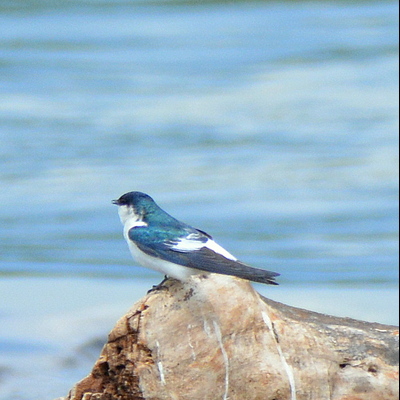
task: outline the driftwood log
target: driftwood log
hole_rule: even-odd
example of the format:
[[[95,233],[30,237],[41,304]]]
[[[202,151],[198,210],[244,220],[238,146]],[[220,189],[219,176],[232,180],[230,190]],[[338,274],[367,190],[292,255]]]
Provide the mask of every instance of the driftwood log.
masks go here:
[[[395,327],[324,315],[292,307],[261,297],[248,282],[231,277],[211,275],[194,277],[186,283],[168,279],[163,288],[153,291],[137,302],[129,312],[121,318],[111,332],[99,358],[90,374],[76,385],[64,400],[307,400],[395,400],[399,399],[398,380],[398,331]]]

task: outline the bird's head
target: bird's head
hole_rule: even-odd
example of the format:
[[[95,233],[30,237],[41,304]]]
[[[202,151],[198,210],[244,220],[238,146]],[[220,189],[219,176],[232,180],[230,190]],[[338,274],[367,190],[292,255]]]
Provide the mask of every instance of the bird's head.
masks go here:
[[[141,221],[148,222],[148,218],[162,211],[157,205],[151,197],[144,193],[135,191],[133,191],[122,195],[119,199],[111,201],[112,203],[119,206],[119,215],[122,223],[125,224],[126,221],[133,219],[136,221]]]

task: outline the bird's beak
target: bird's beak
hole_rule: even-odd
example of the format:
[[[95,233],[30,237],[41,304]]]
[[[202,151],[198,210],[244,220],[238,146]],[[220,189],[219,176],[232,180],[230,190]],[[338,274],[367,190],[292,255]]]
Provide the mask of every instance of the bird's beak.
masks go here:
[[[112,204],[117,205],[119,205],[119,200],[112,200]]]

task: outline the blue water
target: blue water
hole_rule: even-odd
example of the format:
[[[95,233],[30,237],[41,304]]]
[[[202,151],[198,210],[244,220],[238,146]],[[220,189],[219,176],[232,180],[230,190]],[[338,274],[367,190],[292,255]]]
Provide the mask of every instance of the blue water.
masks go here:
[[[147,192],[172,215],[212,234],[219,243],[245,262],[282,273],[279,288],[256,286],[264,295],[291,304],[333,314],[393,324],[398,323],[398,22],[397,2],[216,2],[128,1],[120,2],[72,0],[67,2],[38,1],[0,2],[0,203],[0,399],[50,399],[62,395],[89,371],[113,323],[162,276],[136,266],[130,257],[112,199],[132,189]]]

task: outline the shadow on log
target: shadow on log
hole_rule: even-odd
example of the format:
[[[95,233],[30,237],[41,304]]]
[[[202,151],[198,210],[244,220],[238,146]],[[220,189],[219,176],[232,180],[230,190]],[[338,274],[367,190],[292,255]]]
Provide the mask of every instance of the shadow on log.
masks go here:
[[[74,387],[65,399],[72,400],[309,400],[393,400],[399,399],[398,380],[398,331],[395,327],[324,315],[292,307],[261,297],[247,281],[225,276],[209,275],[208,277],[196,276],[186,283],[168,279],[163,289],[153,291],[135,304],[131,310],[120,319],[109,335],[108,341],[91,373]]]

